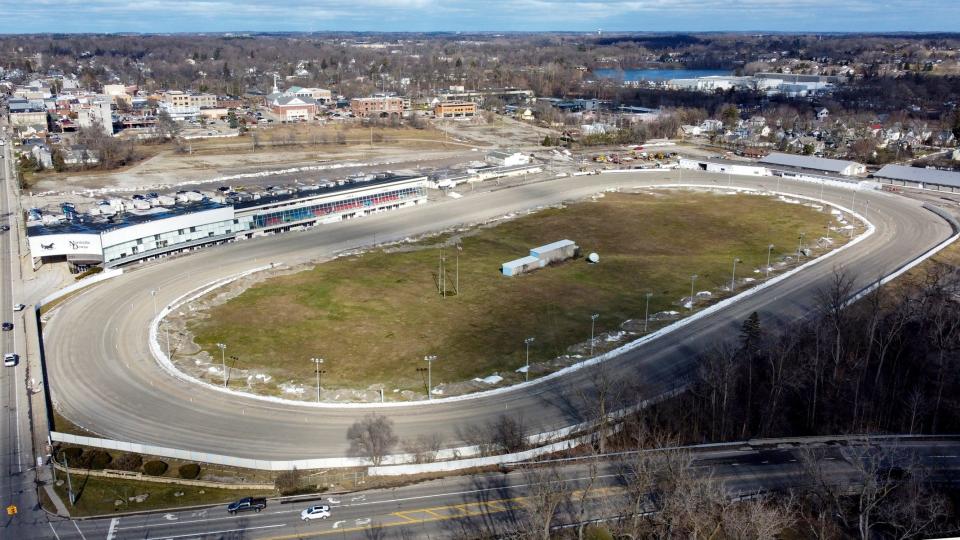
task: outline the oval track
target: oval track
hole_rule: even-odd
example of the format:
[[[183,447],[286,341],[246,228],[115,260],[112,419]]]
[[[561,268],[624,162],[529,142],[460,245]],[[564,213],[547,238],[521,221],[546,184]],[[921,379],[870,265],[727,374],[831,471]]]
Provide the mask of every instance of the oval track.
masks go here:
[[[346,429],[365,409],[322,409],[281,405],[201,389],[163,373],[149,353],[146,333],[154,309],[149,290],[159,288],[158,301],[167,303],[191,290],[222,277],[272,262],[296,264],[369,243],[374,234],[384,242],[533,207],[584,197],[603,189],[676,182],[677,171],[652,174],[618,174],[565,178],[494,191],[299,232],[211,248],[187,256],[130,269],[125,275],[97,285],[58,308],[44,332],[52,399],[63,416],[96,433],[114,439],[239,457],[281,460],[344,456],[347,452]],[[751,311],[759,311],[764,322],[802,317],[814,304],[815,291],[829,282],[835,266],[847,267],[862,285],[901,266],[950,236],[950,226],[914,201],[885,193],[857,193],[857,210],[863,211],[862,201],[869,200],[869,218],[876,226],[876,233],[853,247],[708,317],[605,363],[610,377],[642,382],[640,399],[674,388],[693,367],[696,354],[724,337],[737,335],[739,324]],[[393,420],[400,438],[439,431],[449,443],[459,445],[456,428],[493,419],[505,411],[521,412],[530,431],[542,432],[581,422],[572,397],[592,386],[590,368],[518,391],[459,402],[382,410]],[[683,171],[683,181],[726,186],[729,177]],[[733,178],[737,186],[776,188],[776,178]],[[820,186],[784,182],[781,190],[818,197]],[[827,188],[826,199],[850,207],[852,191]]]

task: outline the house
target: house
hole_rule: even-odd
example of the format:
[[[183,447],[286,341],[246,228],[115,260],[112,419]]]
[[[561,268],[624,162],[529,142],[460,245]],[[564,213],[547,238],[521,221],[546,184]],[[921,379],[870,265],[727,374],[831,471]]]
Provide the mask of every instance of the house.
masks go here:
[[[81,145],[75,145],[61,149],[61,151],[65,165],[86,165],[97,164],[99,161],[95,152]]]
[[[954,149],[952,153],[952,160],[956,161],[960,161],[960,149]]]
[[[700,126],[686,125],[681,125],[681,132],[686,136],[698,136],[702,134],[702,129]]]
[[[42,168],[48,169],[53,167],[51,149],[45,144],[38,144],[30,146],[30,152],[33,157]]]
[[[530,121],[534,120],[534,115],[532,109],[526,108],[521,111],[518,108],[518,117],[522,120],[526,121]]]
[[[715,132],[722,131],[724,128],[723,122],[717,119],[707,119],[701,124],[701,128],[703,132]]]
[[[822,108],[817,111],[816,116],[818,121],[823,121],[829,118],[829,113],[828,109],[824,108]]]

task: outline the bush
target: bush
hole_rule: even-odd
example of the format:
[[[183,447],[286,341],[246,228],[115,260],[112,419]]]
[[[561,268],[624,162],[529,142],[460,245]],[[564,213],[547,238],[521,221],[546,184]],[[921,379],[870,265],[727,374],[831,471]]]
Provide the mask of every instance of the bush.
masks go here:
[[[166,472],[168,468],[168,464],[165,462],[156,460],[154,461],[149,461],[143,465],[143,472],[148,475],[153,476],[162,476]]]
[[[79,281],[80,280],[95,274],[97,274],[103,271],[103,268],[99,266],[94,266],[82,272],[75,276],[75,280]]]
[[[65,456],[68,464],[68,465],[77,466],[83,453],[83,449],[78,447],[63,447],[65,448],[60,448],[56,455],[57,461],[62,465],[64,461]]]
[[[301,489],[302,472],[296,468],[291,469],[293,470],[279,472],[275,478],[275,488],[283,495],[292,495]]]
[[[180,478],[187,479],[195,479],[199,476],[201,469],[199,465],[194,463],[191,463],[182,465],[178,468],[178,474]]]
[[[101,450],[91,450],[83,454],[80,461],[83,468],[97,470],[101,470],[107,467],[112,462],[112,457],[108,452]]]
[[[112,468],[117,470],[128,471],[134,471],[139,470],[143,463],[141,455],[124,453],[117,458],[113,463]]]

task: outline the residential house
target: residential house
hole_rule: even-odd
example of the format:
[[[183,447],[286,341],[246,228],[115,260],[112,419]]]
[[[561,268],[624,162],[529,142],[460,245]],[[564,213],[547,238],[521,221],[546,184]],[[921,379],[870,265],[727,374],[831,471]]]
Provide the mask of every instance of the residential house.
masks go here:
[[[33,157],[42,168],[48,169],[53,167],[51,149],[45,144],[34,144],[30,148],[30,152]]]
[[[97,154],[93,151],[88,149],[84,146],[80,145],[73,145],[73,146],[62,148],[61,153],[65,164],[70,165],[89,165],[96,164],[99,162]]]
[[[817,111],[816,116],[817,120],[820,121],[824,121],[828,119],[829,117],[829,113],[828,109],[824,108],[822,108]]]

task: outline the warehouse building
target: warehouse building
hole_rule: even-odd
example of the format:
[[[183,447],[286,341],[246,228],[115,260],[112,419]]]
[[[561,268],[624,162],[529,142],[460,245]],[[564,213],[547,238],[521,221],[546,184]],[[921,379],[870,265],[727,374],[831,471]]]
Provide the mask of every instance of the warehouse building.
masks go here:
[[[474,117],[477,112],[477,107],[476,103],[467,101],[451,101],[449,102],[439,102],[434,107],[434,115],[438,118],[463,118]]]
[[[866,167],[862,164],[850,161],[780,153],[772,153],[757,162],[772,169],[798,173],[809,172],[815,174],[821,173],[836,174],[844,176],[852,176],[866,173]]]
[[[530,255],[514,260],[503,263],[500,270],[504,276],[514,276],[541,268],[553,263],[563,261],[577,256],[580,248],[572,241],[566,239],[530,249]]]
[[[886,183],[903,186],[954,192],[960,191],[960,172],[940,170],[898,165],[886,165],[874,174],[874,178]]]

